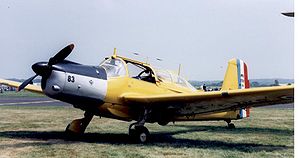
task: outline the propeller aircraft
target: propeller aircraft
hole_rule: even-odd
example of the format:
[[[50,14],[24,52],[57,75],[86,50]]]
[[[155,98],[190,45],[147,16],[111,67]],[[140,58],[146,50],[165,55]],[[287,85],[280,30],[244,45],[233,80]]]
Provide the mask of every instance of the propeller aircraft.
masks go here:
[[[251,107],[255,107],[278,104],[291,103],[294,101],[294,85],[286,86],[251,88],[248,78],[248,69],[246,63],[239,59],[231,59],[228,64],[222,87],[220,91],[215,91],[207,92],[195,89],[192,85],[183,78],[177,74],[167,70],[157,69],[146,63],[117,55],[115,50],[113,55],[106,58],[99,66],[90,66],[81,64],[66,60],[66,57],[72,52],[74,45],[70,44],[57,53],[54,57],[50,58],[48,62],[38,62],[32,65],[32,69],[36,74],[21,83],[8,80],[0,79],[0,83],[11,86],[18,87],[18,91],[25,89],[33,92],[42,93],[51,98],[72,104],[74,107],[85,111],[83,118],[74,120],[67,126],[65,131],[67,135],[74,136],[83,134],[86,128],[94,116],[98,116],[127,121],[136,121],[129,126],[129,136],[134,140],[140,143],[144,143],[149,141],[150,134],[148,130],[144,125],[147,123],[157,123],[160,125],[166,125],[170,122],[181,121],[192,121],[223,120],[227,122],[230,129],[235,127],[231,120],[241,119],[249,116]],[[30,84],[36,76],[42,76],[41,87]]]

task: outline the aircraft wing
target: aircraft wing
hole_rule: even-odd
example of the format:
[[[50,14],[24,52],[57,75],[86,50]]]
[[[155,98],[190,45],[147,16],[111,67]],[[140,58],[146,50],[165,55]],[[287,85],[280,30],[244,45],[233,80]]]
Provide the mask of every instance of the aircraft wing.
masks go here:
[[[135,95],[131,94],[122,96],[121,99],[126,103],[131,106],[137,106],[144,105],[145,107],[149,106],[156,107],[181,109],[180,112],[182,114],[187,114],[192,111],[195,113],[204,113],[219,112],[237,109],[248,107],[256,107],[270,105],[278,104],[291,103],[294,101],[294,86],[278,86],[274,87],[267,87],[244,89],[231,90],[210,92],[188,93],[167,94],[161,95]]]
[[[24,89],[35,93],[39,93],[44,94],[40,86],[34,85],[28,84],[30,85],[27,85]],[[22,83],[8,80],[0,79],[0,84],[8,85],[9,86],[18,88]]]

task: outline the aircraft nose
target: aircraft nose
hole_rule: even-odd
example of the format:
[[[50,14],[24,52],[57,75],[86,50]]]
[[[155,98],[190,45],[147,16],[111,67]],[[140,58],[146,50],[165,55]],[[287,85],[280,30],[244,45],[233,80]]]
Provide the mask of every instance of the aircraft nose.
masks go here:
[[[50,67],[49,67],[47,62],[38,62],[32,65],[32,70],[37,74],[41,76],[44,76],[50,73],[51,70]]]

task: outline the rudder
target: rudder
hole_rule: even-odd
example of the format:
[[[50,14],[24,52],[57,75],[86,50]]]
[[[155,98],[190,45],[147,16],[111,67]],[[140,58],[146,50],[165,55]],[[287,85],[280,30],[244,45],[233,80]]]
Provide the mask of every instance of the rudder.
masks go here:
[[[223,82],[221,90],[228,90],[241,89],[245,89],[250,88],[250,83],[248,77],[248,69],[247,64],[243,61],[239,59],[234,58],[234,59],[229,60],[228,65],[225,76]],[[250,108],[242,108],[238,111],[239,115],[238,115],[240,119],[242,118],[249,117],[250,115]]]
[[[228,65],[225,76],[223,82],[221,90],[228,90],[241,89],[250,88],[250,83],[248,77],[248,71],[247,64],[243,61],[239,59],[234,58],[234,59],[229,60]]]

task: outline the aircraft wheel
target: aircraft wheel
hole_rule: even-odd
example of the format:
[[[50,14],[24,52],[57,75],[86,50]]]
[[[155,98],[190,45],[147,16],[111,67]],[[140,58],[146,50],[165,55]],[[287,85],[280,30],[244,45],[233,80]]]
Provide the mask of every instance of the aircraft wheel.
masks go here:
[[[139,143],[144,143],[148,142],[150,135],[150,134],[147,128],[143,126],[137,126],[136,128],[135,126],[136,134],[136,138]]]
[[[170,121],[159,121],[158,124],[162,126],[166,126],[169,122]]]
[[[130,136],[133,141],[134,139],[136,134],[136,130],[134,129],[129,129],[129,136]]]
[[[143,144],[148,142],[150,138],[150,134],[147,128],[143,126],[136,126],[135,129],[131,129],[129,130],[129,134],[133,139],[135,141],[138,143],[143,143]]]
[[[236,126],[232,123],[229,123],[228,126],[229,129],[234,129],[235,127]]]

